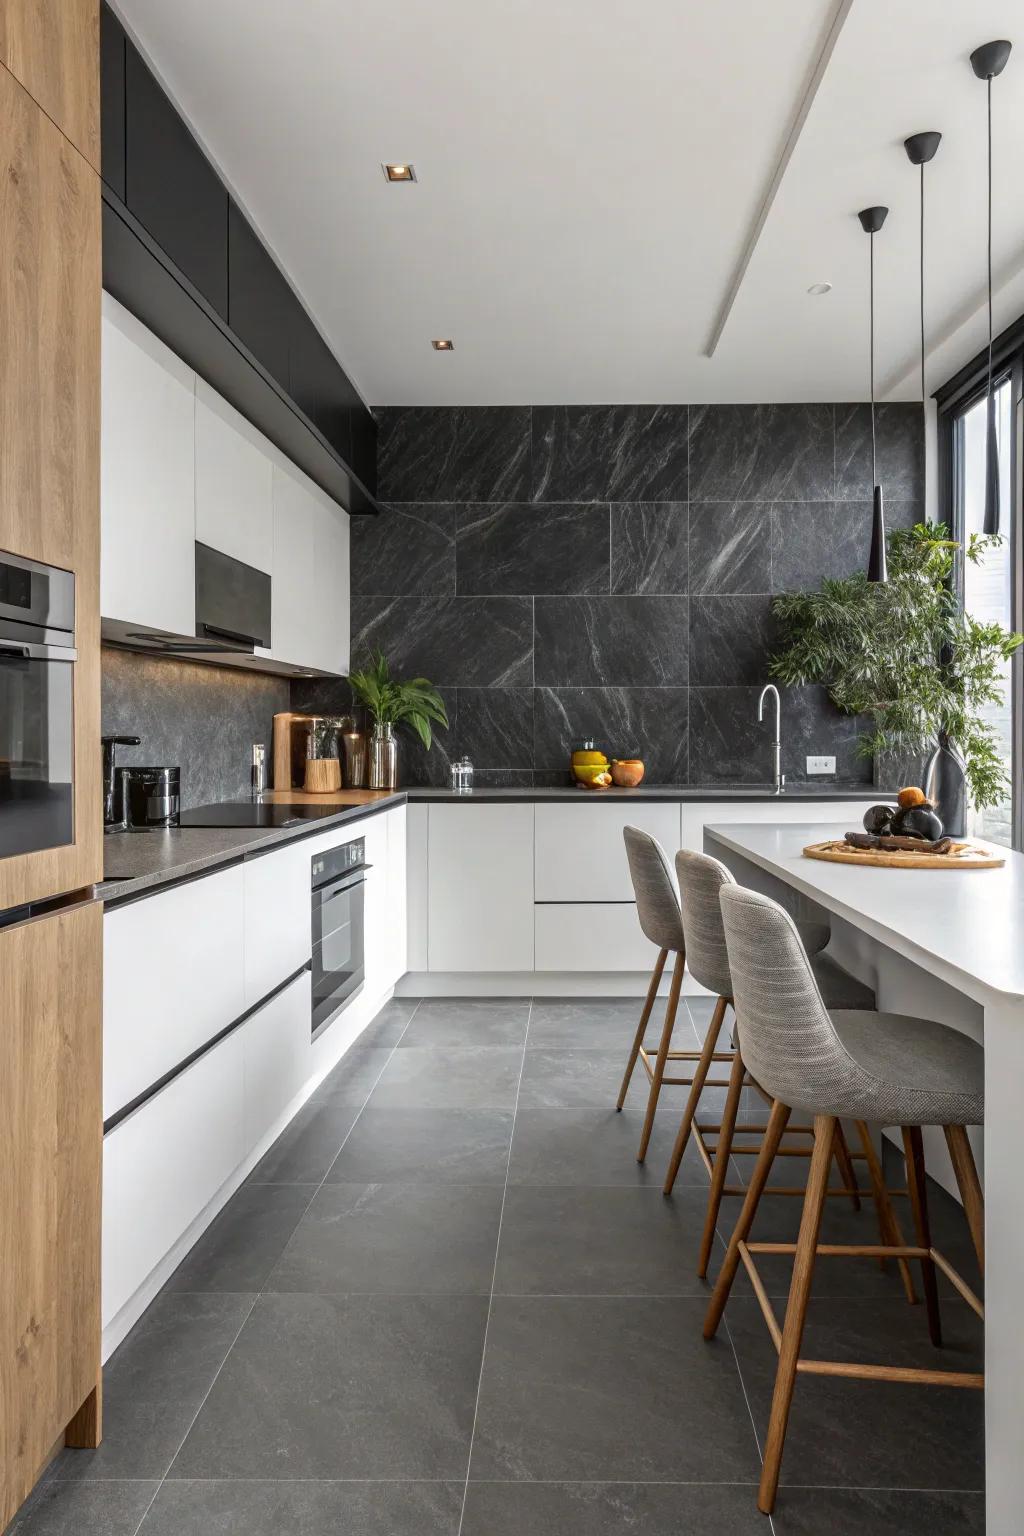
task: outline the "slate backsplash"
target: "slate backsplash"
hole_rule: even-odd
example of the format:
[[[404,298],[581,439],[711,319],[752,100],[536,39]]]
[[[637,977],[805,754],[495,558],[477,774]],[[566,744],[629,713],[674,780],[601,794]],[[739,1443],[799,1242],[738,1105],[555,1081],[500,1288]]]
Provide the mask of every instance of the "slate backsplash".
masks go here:
[[[870,414],[867,405],[795,405],[392,408],[379,412],[379,495],[386,508],[380,517],[355,519],[352,528],[353,658],[379,645],[400,673],[425,673],[440,686],[448,703],[453,726],[428,758],[412,741],[403,744],[406,781],[446,783],[451,758],[467,752],[484,784],[563,783],[572,739],[590,734],[616,755],[643,754],[651,782],[766,781],[770,773],[770,728],[756,724],[756,696],[767,675],[771,594],[865,567],[871,516]],[[859,723],[834,712],[822,690],[805,687],[783,695],[784,772],[803,779],[806,754],[835,754],[840,781],[870,781],[871,765],[855,755]],[[890,404],[878,409],[878,457],[890,525],[909,525],[922,515],[923,443],[919,405]],[[339,708],[347,701],[337,684],[294,684],[294,708]]]
[[[249,796],[252,743],[260,741],[267,745],[269,765],[273,714],[289,708],[289,681],[256,673],[169,659],[104,647],[102,651],[102,729],[104,734],[136,734],[143,739],[139,748],[118,748],[119,764],[180,765],[183,809],[204,803]]]

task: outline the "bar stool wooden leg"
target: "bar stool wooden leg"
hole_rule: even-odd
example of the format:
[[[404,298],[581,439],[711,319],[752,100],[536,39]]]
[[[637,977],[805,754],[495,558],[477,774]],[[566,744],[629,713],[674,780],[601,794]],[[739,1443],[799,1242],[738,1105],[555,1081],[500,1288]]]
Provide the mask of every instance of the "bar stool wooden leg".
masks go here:
[[[677,952],[675,961],[662,1034],[659,1046],[637,1158],[639,1164],[644,1161],[653,1127],[672,1036],[684,972],[685,958],[682,952]]]
[[[835,1129],[834,1146],[835,1161],[845,1188],[853,1191],[850,1197],[853,1210],[860,1211],[861,1203],[855,1170],[842,1125],[837,1120]]]
[[[715,1334],[731,1290],[740,1259],[739,1247],[748,1236],[780,1142],[791,1113],[790,1109],[779,1101],[774,1100],[764,1138],[734,1231],[731,1237],[725,1258],[714,1288],[703,1328],[704,1338],[711,1339]]]
[[[699,1060],[694,1075],[691,1088],[669,1164],[663,1189],[665,1195],[671,1194],[688,1142],[693,1121],[711,1064],[726,1012],[727,1002],[724,997],[719,997],[716,1003]]]
[[[704,1228],[701,1243],[697,1272],[700,1278],[705,1278],[713,1245],[723,1191],[727,1178],[733,1138],[745,1073],[741,1052],[737,1043],[721,1122],[718,1133]]]
[[[888,1194],[881,1165],[868,1124],[863,1121],[856,1121],[856,1126],[866,1162],[873,1192],[879,1230],[882,1241],[888,1246],[904,1246],[904,1239]],[[917,1298],[908,1261],[902,1258],[897,1261],[907,1300],[911,1305],[916,1304]]]
[[[931,1247],[930,1229],[928,1220],[924,1157],[921,1130],[919,1126],[904,1126],[902,1130],[906,1162],[907,1183],[914,1219],[918,1246],[927,1249]],[[941,1326],[934,1261],[928,1258],[921,1260],[922,1278],[930,1339],[933,1345],[940,1347],[942,1343]]]
[[[657,995],[668,954],[668,950],[662,949],[658,955],[634,1040],[616,1106],[617,1112],[622,1110],[650,1017]]]
[[[966,1129],[958,1124],[944,1127],[946,1140],[981,1273],[984,1274],[984,1201],[976,1166]]]
[[[832,1116],[819,1115],[814,1120],[814,1144],[794,1262],[794,1266],[782,1336],[757,1506],[763,1513],[770,1514],[774,1506],[812,1279],[823,1207],[826,1195],[836,1121]]]

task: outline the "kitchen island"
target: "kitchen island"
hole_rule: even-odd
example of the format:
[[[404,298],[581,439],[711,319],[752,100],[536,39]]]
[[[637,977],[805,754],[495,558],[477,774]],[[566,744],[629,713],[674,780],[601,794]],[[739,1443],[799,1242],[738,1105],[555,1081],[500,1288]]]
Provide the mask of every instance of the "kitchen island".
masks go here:
[[[987,1529],[991,1536],[1017,1536],[1024,1501],[1024,1466],[1019,1455],[1024,1416],[1024,1335],[1020,1330],[1018,1297],[1024,1265],[1024,1232],[1019,1161],[1020,1086],[1024,1081],[1024,855],[1007,851],[1003,869],[961,871],[857,868],[803,858],[802,848],[836,834],[834,824],[775,825],[764,822],[705,826],[704,849],[727,864],[741,882],[774,895],[793,910],[822,909],[832,916],[833,946],[842,961],[875,985],[879,1009],[935,1017],[983,1040],[986,1056],[986,1122],[983,1135],[986,1209],[986,1465]],[[934,1139],[927,1144],[931,1170],[941,1177],[944,1171]]]

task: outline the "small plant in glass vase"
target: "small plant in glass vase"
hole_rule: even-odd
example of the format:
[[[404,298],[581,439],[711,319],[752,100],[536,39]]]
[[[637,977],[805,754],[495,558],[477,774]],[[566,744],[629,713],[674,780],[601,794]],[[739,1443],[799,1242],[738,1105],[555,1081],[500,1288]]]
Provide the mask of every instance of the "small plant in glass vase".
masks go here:
[[[892,530],[887,539],[889,580],[884,583],[869,582],[864,574],[823,581],[817,592],[783,594],[772,602],[780,639],[769,668],[773,676],[787,685],[820,684],[841,712],[869,717],[872,726],[858,742],[860,756],[931,754],[927,775],[947,832],[963,835],[964,788],[978,809],[1000,803],[1010,787],[994,726],[985,717],[986,708],[1002,705],[1006,665],[1024,638],[995,623],[981,623],[960,607],[954,579],[960,544],[950,538],[944,524],[920,523],[908,530]],[[961,556],[976,564],[999,537],[970,535]]]
[[[394,727],[404,723],[411,727],[429,752],[432,744],[432,723],[447,728],[449,723],[443,698],[426,678],[415,678],[403,681],[392,678],[388,661],[379,650],[372,656],[366,668],[350,674],[349,681],[355,698],[366,710],[372,723],[369,757],[369,788],[374,789],[394,789],[398,783],[398,746]]]

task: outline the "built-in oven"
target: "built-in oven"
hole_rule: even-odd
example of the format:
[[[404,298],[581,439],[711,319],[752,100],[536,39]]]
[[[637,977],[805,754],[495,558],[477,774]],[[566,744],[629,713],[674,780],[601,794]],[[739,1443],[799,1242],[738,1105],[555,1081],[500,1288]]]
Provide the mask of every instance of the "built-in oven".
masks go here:
[[[74,841],[74,745],[75,579],[72,573],[10,554],[0,553],[0,858],[67,845]]]
[[[363,985],[364,974],[364,895],[367,870],[364,839],[356,839],[311,859],[312,925],[312,1033],[314,1039]]]

